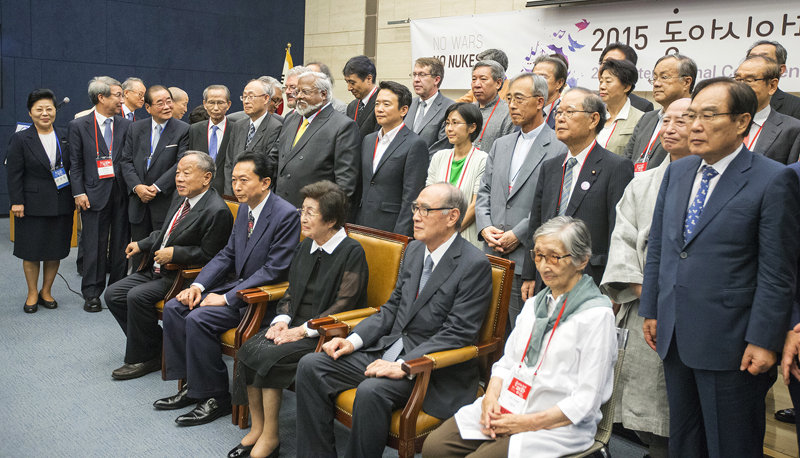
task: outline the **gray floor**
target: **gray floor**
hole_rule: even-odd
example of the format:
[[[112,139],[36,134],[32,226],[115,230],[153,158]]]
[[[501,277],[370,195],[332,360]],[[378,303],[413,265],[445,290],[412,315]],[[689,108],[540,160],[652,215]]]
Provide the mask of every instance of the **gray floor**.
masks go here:
[[[183,411],[167,412],[152,409],[153,400],[176,393],[177,383],[161,381],[159,372],[136,380],[117,382],[111,379],[110,372],[121,365],[124,351],[124,336],[108,310],[92,314],[82,311],[82,299],[68,290],[64,281],[57,276],[53,294],[60,306],[55,310],[40,309],[33,315],[25,314],[22,309],[26,291],[21,261],[12,255],[13,245],[9,240],[8,219],[0,219],[0,286],[4,299],[0,312],[0,367],[5,368],[0,380],[0,456],[115,457],[223,457],[246,433],[231,424],[229,416],[199,427],[178,428],[173,421]],[[285,392],[281,418],[282,457],[295,456],[295,393]],[[641,458],[647,451],[622,439],[612,438],[611,449],[614,458]],[[60,271],[73,290],[80,291],[80,277],[75,273],[75,249],[62,263]],[[336,424],[337,449],[343,452],[348,432],[346,427]],[[397,457],[396,451],[387,449],[383,457]]]

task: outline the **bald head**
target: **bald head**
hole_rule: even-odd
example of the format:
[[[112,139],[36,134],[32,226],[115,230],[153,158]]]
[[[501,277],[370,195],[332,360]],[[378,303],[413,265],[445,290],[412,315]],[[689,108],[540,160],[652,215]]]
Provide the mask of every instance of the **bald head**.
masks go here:
[[[187,107],[189,99],[187,93],[183,90],[177,87],[169,87],[169,90],[172,96],[173,106],[173,117],[177,119],[182,119],[188,109]]]
[[[677,160],[690,154],[688,139],[690,129],[690,125],[683,116],[688,109],[691,103],[691,98],[681,98],[671,103],[668,107],[664,114],[660,136],[662,145],[666,151],[670,153],[671,161]]]

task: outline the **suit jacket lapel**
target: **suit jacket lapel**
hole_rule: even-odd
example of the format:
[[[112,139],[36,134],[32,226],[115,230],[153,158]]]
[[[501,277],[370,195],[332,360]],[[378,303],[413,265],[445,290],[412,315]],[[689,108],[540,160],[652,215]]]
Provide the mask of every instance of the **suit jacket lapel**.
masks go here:
[[[509,195],[509,199],[514,196],[531,175],[533,171],[539,164],[543,160],[545,148],[551,143],[552,132],[549,128],[544,127],[532,144],[527,156],[520,169],[514,185]]]
[[[286,163],[293,158],[305,145],[313,135],[317,131],[321,129],[323,125],[327,122],[333,109],[331,105],[321,110],[309,125],[307,126],[306,130],[294,146],[290,150],[289,156],[286,160]],[[304,118],[302,116],[298,116],[298,128]],[[294,136],[288,136],[292,139],[289,141],[294,141]],[[296,136],[297,129],[295,129],[295,134]]]
[[[267,114],[264,118],[256,131],[252,140],[251,141],[251,148],[254,148],[263,137],[269,124],[269,121],[272,115]],[[246,131],[244,137],[246,140]]]
[[[172,140],[173,134],[175,129],[174,124],[170,118],[167,123],[162,132],[151,159],[151,167],[155,162],[160,154]]]
[[[50,160],[39,137],[38,132],[35,126],[32,126],[26,131],[29,138],[28,145],[30,146],[34,156],[49,170],[51,167]],[[56,131],[56,141],[60,143],[60,138]],[[58,144],[57,147],[56,155],[58,151]],[[63,154],[63,147],[62,149],[62,156]]]
[[[194,207],[191,207],[189,213],[184,218],[179,225],[174,228],[167,242],[168,245],[180,235],[185,229],[189,227],[198,219],[206,204],[210,196],[209,197],[212,188],[209,188],[205,195],[198,201]],[[167,213],[170,217],[169,222],[171,222],[175,214],[183,203],[185,199],[182,198],[178,200],[178,207]]]
[[[500,154],[495,156],[494,171],[493,173],[497,173],[506,180],[510,173],[510,168],[515,144],[508,145],[503,148],[498,147],[503,143],[498,144],[497,151],[506,151],[511,150],[511,154]],[[502,191],[507,201],[511,195],[507,186],[502,186]],[[500,142],[506,141],[501,138],[495,141]]]
[[[406,115],[404,119],[406,126],[410,126],[410,130],[411,129],[415,131],[417,130],[417,126],[415,123],[417,111],[419,107],[420,103],[419,97],[415,97],[412,102]]]
[[[430,106],[424,116],[419,127],[415,126],[415,130],[420,131],[430,122],[441,109],[443,102],[443,96],[437,93],[434,97],[430,104]]]
[[[398,132],[394,139],[389,145],[386,150],[381,157],[377,166],[375,167],[373,175],[376,174],[381,167],[388,159],[405,141],[407,136],[410,131],[407,127],[403,126]]]
[[[97,123],[94,111],[86,116],[86,129],[90,137],[96,140],[96,144],[101,157],[108,157],[108,149],[103,138],[102,129]],[[114,129],[114,140],[112,144],[112,149],[116,145],[121,145],[123,140],[121,134],[118,123],[115,118]],[[117,155],[114,155],[113,159],[116,163]],[[119,144],[117,142],[118,133],[119,131]],[[95,131],[97,134],[97,138],[95,138]],[[119,152],[119,148],[114,148]]]
[[[684,174],[676,177],[676,192],[677,196],[675,204],[676,206],[673,210],[673,214],[677,217],[673,223],[675,226],[677,240],[685,245],[683,238],[686,217],[691,198],[692,198],[691,192],[696,174],[701,162],[700,157],[694,156],[690,160],[694,160],[695,164],[687,169]]]
[[[230,121],[231,120],[226,120],[226,124],[224,133],[217,152],[217,158],[216,160],[218,167],[223,164],[224,164],[229,140],[231,135],[232,128],[234,127]]]
[[[357,122],[360,128],[364,123],[374,111],[375,105],[375,101],[377,97],[378,89],[373,94],[369,99],[362,113],[358,117]],[[358,105],[357,103],[356,109],[358,109]]]
[[[762,129],[757,138],[756,147],[755,152],[761,155],[765,155],[781,131],[780,125],[782,122],[776,111],[772,110],[763,125]],[[754,129],[755,125],[751,126],[750,135],[755,135]]]
[[[588,154],[574,184],[574,188],[570,197],[569,203],[566,211],[566,215],[573,216],[584,197],[591,188],[602,171],[601,163],[602,157],[599,151],[600,147],[599,144],[595,144]],[[590,185],[585,189],[583,189],[583,182],[586,182]]]
[[[407,323],[430,299],[433,295],[455,270],[457,266],[457,258],[461,255],[463,239],[457,235],[452,244],[442,257],[439,262],[435,267],[424,288],[420,292],[412,304],[411,308],[405,318]],[[415,281],[419,282],[422,271],[421,267]],[[424,263],[424,250],[423,252],[423,265]]]
[[[252,234],[247,242],[246,247],[242,261],[242,266],[263,234],[271,222],[269,217],[274,204],[275,196],[270,195],[267,200],[256,223]],[[246,229],[245,231],[245,241],[246,239]]]
[[[778,89],[777,90],[773,96],[772,96],[770,104],[773,109],[778,110],[782,107],[785,95],[785,94],[782,90]]]

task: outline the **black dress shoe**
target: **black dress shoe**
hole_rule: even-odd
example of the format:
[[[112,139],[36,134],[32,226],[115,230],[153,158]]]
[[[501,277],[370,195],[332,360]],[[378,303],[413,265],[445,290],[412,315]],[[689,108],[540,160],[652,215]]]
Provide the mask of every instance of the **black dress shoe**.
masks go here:
[[[194,426],[206,424],[226,415],[230,415],[232,411],[231,398],[227,397],[223,399],[217,398],[210,398],[198,403],[194,409],[186,414],[180,416],[174,421],[180,426]]]
[[[244,446],[240,443],[228,453],[227,458],[246,458],[250,457],[250,453],[254,446],[255,445]]]
[[[56,301],[55,300],[51,301],[48,301],[44,300],[40,291],[38,298],[38,305],[42,305],[44,308],[51,309],[56,309],[58,305]]]
[[[160,399],[154,402],[153,406],[158,410],[173,410],[180,409],[199,402],[199,400],[188,396],[188,384],[186,384],[182,390],[178,393],[176,395]]]
[[[84,310],[87,312],[100,312],[102,309],[101,303],[99,297],[89,297],[85,299]]]
[[[35,313],[38,309],[38,303],[37,303],[31,305],[27,305],[29,304],[25,303],[23,309],[25,313]]]
[[[795,413],[794,409],[785,409],[777,411],[774,415],[775,419],[779,421],[792,424],[796,424],[796,420]]]
[[[112,377],[116,380],[128,380],[138,378],[153,372],[159,371],[161,368],[161,357],[157,357],[153,359],[142,363],[126,364],[112,372]]]

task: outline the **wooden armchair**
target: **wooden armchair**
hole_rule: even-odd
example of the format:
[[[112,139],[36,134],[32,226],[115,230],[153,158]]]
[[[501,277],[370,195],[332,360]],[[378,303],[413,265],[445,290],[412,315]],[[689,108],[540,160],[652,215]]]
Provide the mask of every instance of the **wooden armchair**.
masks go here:
[[[422,445],[428,434],[434,430],[446,419],[434,418],[421,410],[432,371],[477,358],[480,370],[481,386],[476,394],[476,398],[483,394],[483,390],[491,375],[491,365],[502,356],[505,328],[514,272],[514,261],[487,255],[492,265],[492,298],[479,334],[479,344],[458,349],[434,353],[403,363],[402,368],[407,375],[416,375],[414,388],[405,408],[393,413],[387,445],[397,449],[401,458],[412,457],[422,449]],[[342,317],[335,323],[320,326],[321,342],[335,337],[346,337],[354,326],[366,317],[375,312],[370,309],[363,309],[359,311],[352,311],[348,317]],[[357,389],[351,389],[340,394],[335,401],[337,409],[335,418],[348,427],[352,427],[352,410]]]
[[[405,236],[360,226],[347,224],[345,228],[349,237],[356,239],[362,245],[369,268],[368,297],[367,301],[370,308],[366,309],[374,313],[387,301],[394,288],[406,247],[412,238]],[[237,363],[235,353],[242,344],[259,330],[269,301],[273,301],[281,299],[288,287],[287,283],[240,291],[236,294],[248,304],[248,309],[240,327],[223,334],[223,352],[234,357],[234,368]],[[243,429],[248,427],[249,407],[233,405],[232,423]],[[313,320],[309,324],[309,328],[316,329],[325,324],[332,324],[351,316],[353,312],[346,312]],[[252,307],[254,308],[249,325],[244,325]],[[229,341],[231,354],[225,346]]]

